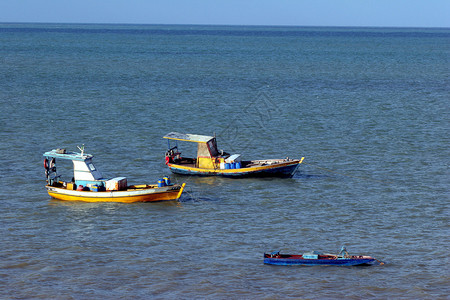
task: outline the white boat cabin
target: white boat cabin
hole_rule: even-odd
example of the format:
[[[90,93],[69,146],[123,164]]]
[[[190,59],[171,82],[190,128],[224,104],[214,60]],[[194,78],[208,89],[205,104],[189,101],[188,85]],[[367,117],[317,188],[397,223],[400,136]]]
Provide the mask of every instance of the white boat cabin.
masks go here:
[[[93,185],[109,190],[118,190],[126,188],[127,185],[125,177],[119,177],[111,179],[104,179],[100,171],[95,166],[92,161],[93,155],[84,153],[84,148],[80,148],[81,153],[71,152],[66,151],[66,149],[56,149],[44,153],[43,156],[45,157],[44,164],[48,185],[54,185],[60,183],[65,184],[68,182],[61,182],[59,179],[61,175],[57,175],[56,164],[56,159],[72,160],[73,164],[73,177],[71,182],[79,186],[83,186],[85,187]]]

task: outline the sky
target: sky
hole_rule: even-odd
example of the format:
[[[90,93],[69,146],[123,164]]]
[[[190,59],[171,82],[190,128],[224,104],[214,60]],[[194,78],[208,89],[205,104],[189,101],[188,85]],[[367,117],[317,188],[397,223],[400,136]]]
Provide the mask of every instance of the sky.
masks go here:
[[[252,25],[307,26],[364,26],[387,27],[450,27],[450,0],[220,0],[63,0],[0,0],[0,22],[74,23],[118,23],[141,24],[189,24],[212,25]]]

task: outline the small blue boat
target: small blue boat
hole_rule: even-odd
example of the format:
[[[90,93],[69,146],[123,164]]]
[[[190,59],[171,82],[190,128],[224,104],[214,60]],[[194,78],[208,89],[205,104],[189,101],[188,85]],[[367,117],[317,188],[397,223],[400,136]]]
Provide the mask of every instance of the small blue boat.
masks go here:
[[[322,252],[314,251],[308,252],[301,255],[280,254],[280,252],[264,253],[264,263],[274,265],[322,265],[345,266],[368,265],[381,264],[385,264],[381,262],[370,256],[354,255],[349,255],[345,247],[342,247],[338,255],[321,253]]]

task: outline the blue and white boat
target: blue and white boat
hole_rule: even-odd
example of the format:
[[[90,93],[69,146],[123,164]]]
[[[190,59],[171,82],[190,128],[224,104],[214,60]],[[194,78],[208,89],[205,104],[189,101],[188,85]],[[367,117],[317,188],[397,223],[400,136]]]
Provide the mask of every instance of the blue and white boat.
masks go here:
[[[183,192],[185,184],[179,185],[170,183],[170,179],[166,177],[163,184],[162,179],[156,184],[128,185],[126,177],[104,178],[92,161],[93,155],[84,153],[84,146],[79,148],[82,153],[70,152],[65,149],[56,149],[44,153],[44,165],[47,182],[46,188],[49,195],[53,198],[61,200],[70,201],[101,202],[119,202],[123,203],[146,202],[165,201],[178,200]],[[71,180],[62,180],[61,175],[57,173],[56,160],[65,160],[73,162],[73,176]]]
[[[331,254],[327,254],[317,251],[308,252],[300,255],[282,254],[280,252],[264,253],[264,263],[272,265],[302,265],[307,266],[320,265],[325,266],[329,265],[336,266],[349,266],[364,265],[385,264],[370,256],[358,255],[349,255],[345,247],[342,247],[338,255]]]

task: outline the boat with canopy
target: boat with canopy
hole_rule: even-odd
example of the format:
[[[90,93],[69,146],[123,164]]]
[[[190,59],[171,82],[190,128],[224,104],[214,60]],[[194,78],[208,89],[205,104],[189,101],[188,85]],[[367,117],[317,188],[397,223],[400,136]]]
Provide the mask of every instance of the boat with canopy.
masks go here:
[[[165,155],[165,163],[173,173],[188,175],[213,176],[220,176],[237,178],[242,177],[292,177],[304,158],[296,159],[271,159],[249,160],[242,160],[240,154],[230,154],[218,149],[215,136],[210,136],[191,134],[185,134],[176,132],[172,132],[162,137],[168,140],[168,150]],[[191,158],[182,156],[178,146],[178,141],[196,143],[197,145],[197,156]],[[170,142],[175,142],[174,147]]]

